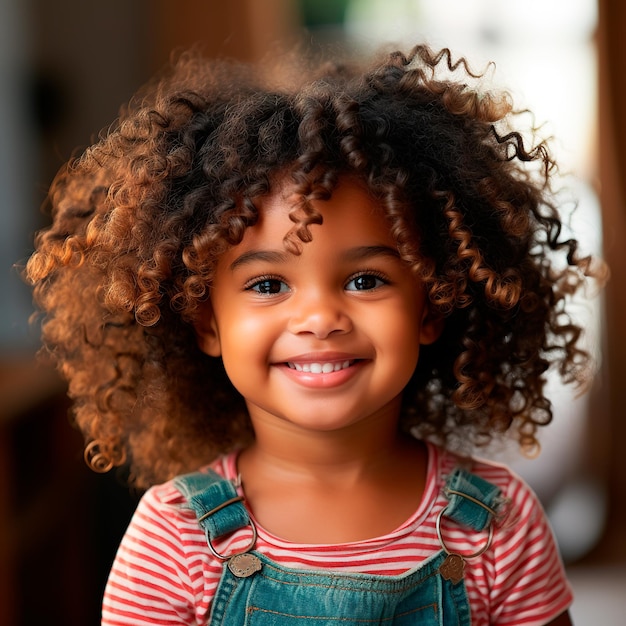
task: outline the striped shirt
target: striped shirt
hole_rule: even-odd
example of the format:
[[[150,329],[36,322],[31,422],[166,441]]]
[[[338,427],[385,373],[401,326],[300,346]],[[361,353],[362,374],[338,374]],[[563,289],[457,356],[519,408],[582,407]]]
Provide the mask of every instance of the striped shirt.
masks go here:
[[[544,625],[569,608],[572,597],[548,522],[536,496],[522,480],[505,467],[491,462],[463,459],[429,444],[426,486],[420,505],[408,520],[390,534],[369,540],[337,545],[302,545],[282,540],[258,526],[257,550],[286,567],[390,575],[397,575],[412,569],[441,549],[436,530],[436,516],[447,503],[443,490],[446,476],[460,465],[498,486],[508,500],[506,516],[497,520],[491,545],[484,555],[466,562],[465,581],[474,625]],[[209,552],[203,531],[172,481],[146,491],[123,539],[109,577],[103,604],[103,626],[148,624],[171,625],[207,624],[212,600],[224,565]],[[445,527],[444,538],[448,551],[470,555],[480,550],[487,540],[487,532],[478,533],[450,524]],[[245,528],[214,544],[219,553],[226,554],[244,550],[250,543],[250,530]],[[227,479],[236,479],[236,453],[218,459],[211,467]]]

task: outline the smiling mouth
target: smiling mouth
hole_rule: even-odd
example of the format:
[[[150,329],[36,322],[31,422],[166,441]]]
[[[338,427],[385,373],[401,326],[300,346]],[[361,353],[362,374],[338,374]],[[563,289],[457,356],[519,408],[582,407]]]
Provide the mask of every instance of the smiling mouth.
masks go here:
[[[343,370],[348,368],[355,362],[350,360],[346,360],[341,362],[321,362],[301,363],[287,362],[287,366],[291,369],[302,372],[317,374],[326,374]]]

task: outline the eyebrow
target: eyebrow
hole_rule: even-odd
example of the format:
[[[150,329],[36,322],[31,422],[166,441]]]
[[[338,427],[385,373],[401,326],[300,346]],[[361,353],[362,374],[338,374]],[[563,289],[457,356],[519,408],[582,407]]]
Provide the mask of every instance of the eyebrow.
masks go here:
[[[401,258],[398,250],[389,246],[379,245],[373,246],[362,246],[350,249],[344,256],[347,261],[358,261],[379,256],[390,256],[396,258]]]
[[[286,251],[272,250],[252,250],[242,254],[233,261],[230,265],[230,270],[233,271],[239,267],[259,261],[271,263],[283,263],[287,262],[289,256]]]
[[[275,250],[250,250],[237,257],[230,265],[230,270],[233,271],[242,266],[259,261],[263,262],[279,264],[288,262],[291,256],[287,251]],[[379,256],[389,256],[395,258],[401,258],[398,250],[389,246],[379,245],[371,246],[360,246],[350,249],[343,255],[345,260],[351,262],[364,260]]]

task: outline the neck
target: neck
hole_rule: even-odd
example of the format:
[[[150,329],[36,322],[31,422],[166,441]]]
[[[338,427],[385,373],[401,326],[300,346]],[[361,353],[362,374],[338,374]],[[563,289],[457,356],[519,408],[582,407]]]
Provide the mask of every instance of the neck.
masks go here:
[[[262,527],[283,539],[304,543],[341,543],[379,536],[392,531],[408,518],[417,507],[425,484],[427,455],[424,445],[411,437],[400,435],[393,414],[380,419],[366,419],[346,428],[329,431],[296,428],[294,424],[271,420],[265,421],[256,416],[254,422],[257,437],[255,443],[239,455],[238,462],[247,504]]]
[[[370,417],[345,428],[330,431],[303,429],[293,424],[270,419],[257,415],[253,417],[255,432],[255,443],[241,454],[239,463],[241,472],[251,471],[276,472],[284,479],[290,476],[296,481],[308,480],[315,481],[357,481],[374,469],[378,473],[382,464],[393,463],[415,442],[398,432],[398,407],[390,407],[382,414]]]

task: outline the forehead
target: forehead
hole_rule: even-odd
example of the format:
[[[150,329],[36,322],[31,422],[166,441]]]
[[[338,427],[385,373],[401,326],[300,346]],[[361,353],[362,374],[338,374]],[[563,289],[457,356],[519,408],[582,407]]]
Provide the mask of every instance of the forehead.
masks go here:
[[[357,238],[368,237],[388,245],[393,241],[390,231],[390,226],[382,208],[363,183],[354,178],[346,176],[341,179],[328,200],[313,200],[309,203],[315,213],[321,215],[321,224],[313,223],[308,226],[313,238],[332,238],[337,244]],[[291,182],[283,180],[266,196],[256,203],[259,210],[259,220],[255,226],[248,228],[242,242],[263,238],[272,238],[282,241],[304,215],[302,209],[298,208],[298,197],[295,193],[295,186]]]

